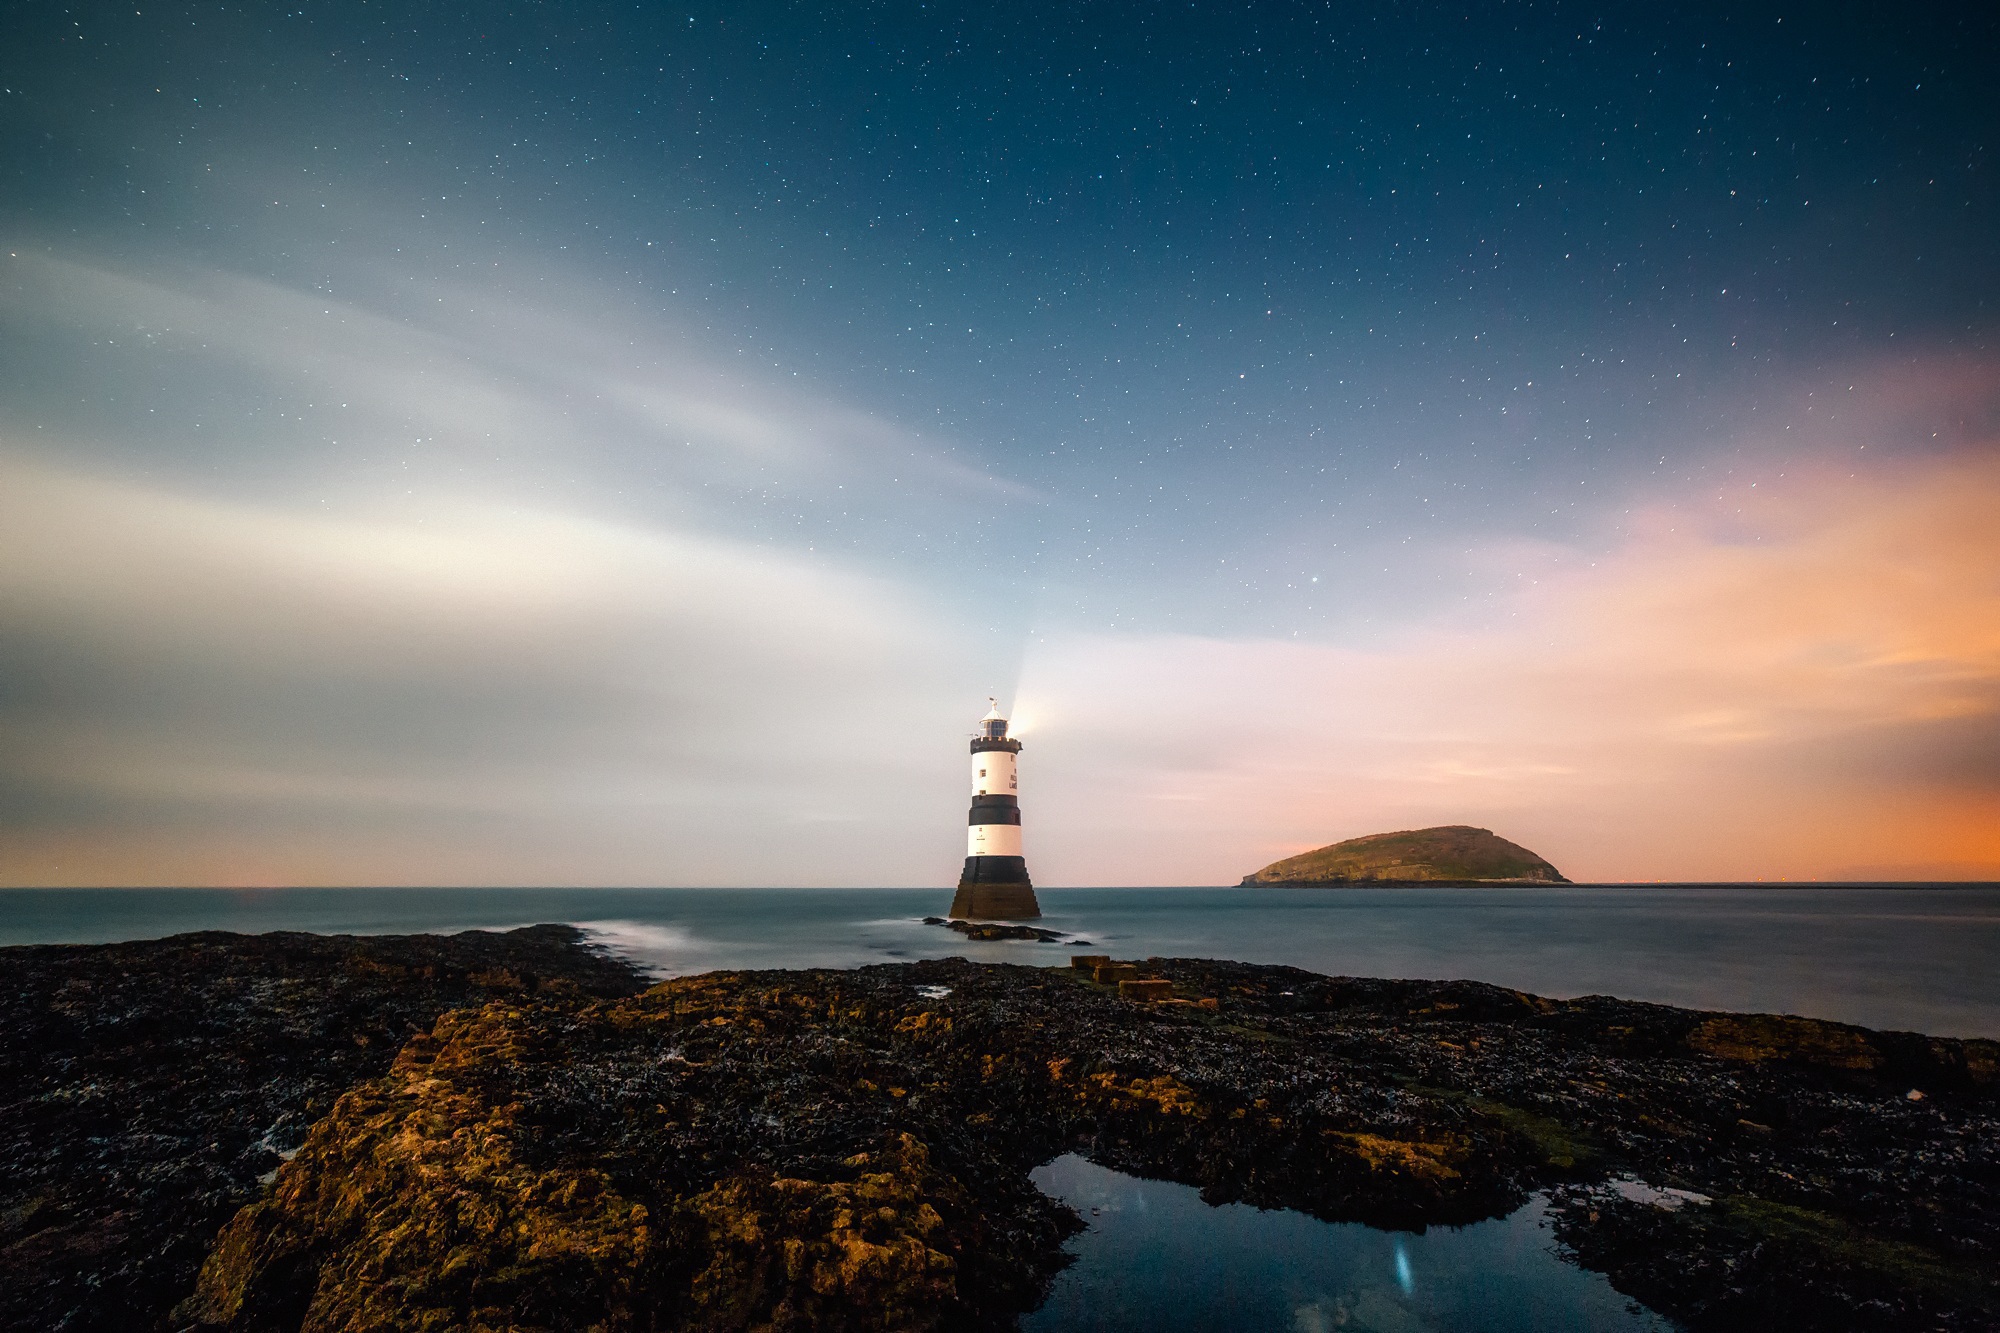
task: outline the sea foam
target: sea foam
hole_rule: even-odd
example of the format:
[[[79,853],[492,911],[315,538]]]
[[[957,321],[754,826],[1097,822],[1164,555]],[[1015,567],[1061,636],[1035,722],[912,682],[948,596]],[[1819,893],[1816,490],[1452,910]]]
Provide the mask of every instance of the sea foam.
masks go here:
[[[650,975],[663,978],[679,975],[694,969],[697,959],[710,951],[710,946],[682,927],[627,920],[572,921],[588,941],[634,964]]]

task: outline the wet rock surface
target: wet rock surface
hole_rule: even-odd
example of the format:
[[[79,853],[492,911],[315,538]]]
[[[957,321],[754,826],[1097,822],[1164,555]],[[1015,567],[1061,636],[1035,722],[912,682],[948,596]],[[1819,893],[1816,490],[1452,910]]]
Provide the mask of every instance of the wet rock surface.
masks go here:
[[[1596,998],[1560,1003],[1478,984],[1330,979],[1287,968],[1149,959],[1136,970],[1170,984],[1177,1002],[1134,1004],[1080,971],[938,961],[839,971],[711,973],[610,1002],[505,1000],[448,1015],[320,1120],[270,1192],[225,1227],[180,1317],[215,1329],[904,1329],[1000,1327],[1039,1299],[1077,1220],[1031,1187],[1030,1167],[1072,1148],[1111,1168],[1199,1185],[1208,1199],[1298,1208],[1328,1219],[1410,1227],[1490,1218],[1554,1188],[1562,1244],[1621,1289],[1700,1330],[1790,1327],[1977,1329],[1999,1327],[2000,1047],[1790,1019],[1709,1014]]]
[[[142,945],[6,951],[0,1319],[15,1328],[718,1330],[1000,1328],[1038,1302],[1078,1219],[1032,1187],[1029,1168],[1069,1149],[1116,1169],[1195,1184],[1213,1202],[1238,1200],[1386,1226],[1417,1227],[1498,1216],[1547,1188],[1565,1251],[1689,1328],[2000,1328],[2000,1045],[1589,998],[1560,1003],[1478,984],[1331,979],[1288,968],[1150,959],[1128,969],[1169,995],[1120,999],[1125,969],[1000,967],[945,960],[837,971],[713,973],[647,989],[562,927],[444,939],[192,936]]]
[[[185,1297],[218,1229],[242,1206],[266,1192],[269,1177],[344,1090],[384,1073],[405,1043],[453,1008],[504,996],[526,1001],[630,994],[646,984],[624,965],[585,949],[571,927],[539,926],[511,932],[399,937],[199,934],[103,946],[37,946],[0,949],[0,1327],[25,1330],[146,1329],[161,1326],[174,1302]]]
[[[1061,932],[1015,924],[926,917],[923,924],[943,927],[965,936],[969,939],[985,942],[1012,941],[1027,941],[1043,943],[1058,943],[1065,942],[1088,946],[1089,940],[1072,940]]]

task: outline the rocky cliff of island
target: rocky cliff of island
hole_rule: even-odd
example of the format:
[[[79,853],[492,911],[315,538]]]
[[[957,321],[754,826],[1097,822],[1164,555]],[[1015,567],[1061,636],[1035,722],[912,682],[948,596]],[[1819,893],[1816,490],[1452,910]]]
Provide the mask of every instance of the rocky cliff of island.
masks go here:
[[[1414,885],[1461,886],[1493,884],[1563,884],[1571,882],[1546,859],[1484,828],[1454,825],[1371,835],[1339,842],[1273,863],[1243,878],[1242,886],[1349,886]]]

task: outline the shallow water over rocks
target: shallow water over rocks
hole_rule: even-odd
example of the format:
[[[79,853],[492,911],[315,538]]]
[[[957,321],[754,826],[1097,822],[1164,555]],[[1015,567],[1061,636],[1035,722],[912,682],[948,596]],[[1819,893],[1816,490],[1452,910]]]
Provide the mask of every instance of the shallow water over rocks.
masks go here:
[[[1057,1277],[1044,1306],[1021,1319],[1021,1333],[1136,1333],[1277,1330],[1287,1333],[1577,1333],[1664,1333],[1675,1325],[1617,1293],[1602,1275],[1577,1268],[1559,1258],[1540,1197],[1506,1217],[1459,1227],[1431,1227],[1420,1234],[1325,1222],[1297,1211],[1260,1209],[1240,1202],[1211,1207],[1192,1186],[1126,1175],[1069,1153],[1031,1173],[1038,1188],[1076,1209],[1090,1225],[1064,1247],[1077,1261]]]

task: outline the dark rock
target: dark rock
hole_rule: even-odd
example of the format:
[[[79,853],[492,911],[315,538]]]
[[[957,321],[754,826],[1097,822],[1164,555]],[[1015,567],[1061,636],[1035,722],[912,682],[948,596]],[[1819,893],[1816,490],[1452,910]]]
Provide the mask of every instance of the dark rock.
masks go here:
[[[344,1089],[384,1073],[400,1048],[450,1008],[500,997],[521,1001],[630,994],[646,983],[629,969],[584,947],[569,926],[539,926],[511,932],[402,937],[198,934],[103,946],[33,946],[0,950],[0,1329],[152,1329],[188,1290],[218,1227],[264,1189],[263,1180],[294,1152]]]
[[[1146,960],[1147,971],[1217,1005],[1132,1006],[1071,970],[982,966],[955,959],[836,972],[712,973],[597,1006],[502,1004],[446,1016],[383,1076],[344,1097],[263,1199],[225,1229],[185,1315],[216,1327],[460,1327],[507,1321],[551,1329],[993,1327],[1037,1301],[1073,1220],[1029,1185],[1028,1169],[1069,1148],[1117,1169],[1199,1185],[1207,1196],[1395,1227],[1454,1224],[1502,1214],[1551,1186],[1570,1252],[1692,1328],[1811,1327],[1773,1312],[1804,1311],[1839,1328],[1993,1328],[2000,1158],[1994,1043],[1942,1041],[1803,1021],[1706,1014],[1594,997],[1565,1003],[1472,983],[1368,981],[1201,960]],[[1627,1175],[1662,1188],[1673,1207],[1629,1201],[1612,1186]]]
[[[1018,940],[1052,943],[1064,942],[1066,938],[1062,933],[1034,927],[987,921],[971,921],[929,917],[924,919],[925,924],[942,926],[972,939],[984,942]]]
[[[555,1330],[998,1328],[1038,1301],[1078,1220],[1031,1187],[1029,1168],[1069,1149],[1116,1169],[1196,1184],[1207,1196],[1398,1228],[1473,1222],[1549,1189],[1566,1252],[1694,1331],[1780,1327],[1990,1329],[2000,1325],[2000,1044],[1878,1032],[1797,1018],[1702,1013],[1595,997],[1559,1002],[1474,983],[1363,980],[1204,960],[1148,959],[1134,969],[1200,1001],[1134,1005],[1077,970],[978,965],[955,959],[837,971],[712,973],[629,995],[630,975],[545,931],[420,941],[206,936],[105,950],[9,950],[1,1212],[9,1328],[149,1328],[178,1297],[182,1323],[234,1330],[496,1328]],[[267,1190],[256,1181],[310,1125]]]

